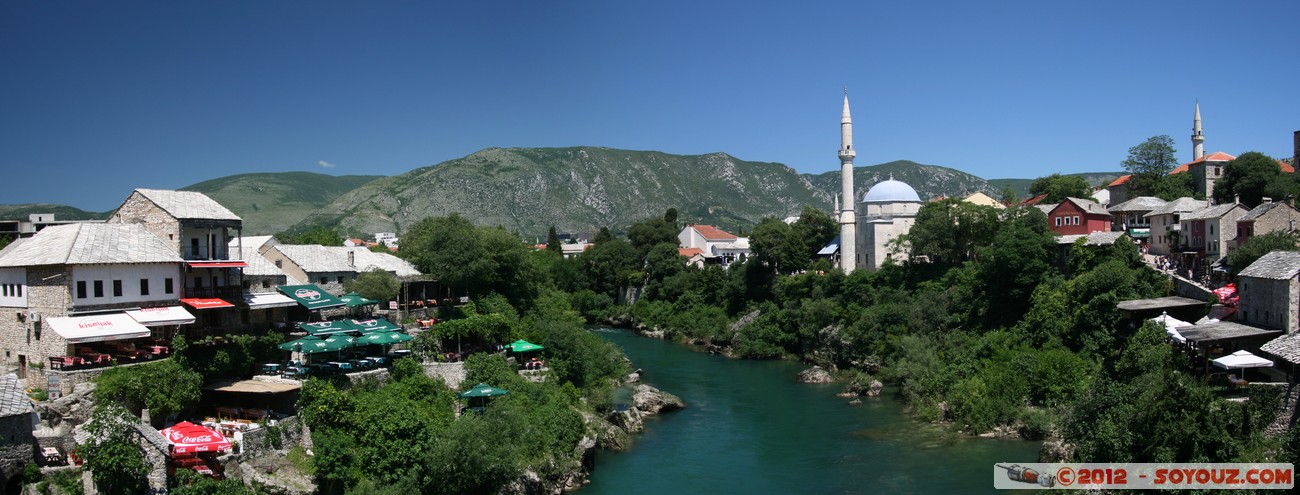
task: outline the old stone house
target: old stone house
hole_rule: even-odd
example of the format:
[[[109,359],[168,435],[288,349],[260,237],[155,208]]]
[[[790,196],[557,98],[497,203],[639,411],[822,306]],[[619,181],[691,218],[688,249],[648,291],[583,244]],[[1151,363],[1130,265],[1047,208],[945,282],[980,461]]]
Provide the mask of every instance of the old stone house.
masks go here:
[[[1286,202],[1266,201],[1248,212],[1237,221],[1237,236],[1234,247],[1245,245],[1251,237],[1279,231],[1295,231],[1300,224],[1300,211]]]
[[[1181,216],[1205,208],[1209,203],[1204,200],[1198,200],[1188,197],[1181,197],[1155,209],[1145,215],[1149,221],[1150,231],[1150,253],[1157,255],[1170,255],[1181,246]]]
[[[0,376],[0,483],[0,487],[12,487],[13,481],[22,475],[24,467],[34,460],[34,448],[36,444],[33,434],[33,426],[35,422],[35,413],[31,401],[24,392],[18,377],[12,374]]]
[[[1159,198],[1147,196],[1140,196],[1111,206],[1107,209],[1112,217],[1111,231],[1125,231],[1130,237],[1146,241],[1150,236],[1150,218],[1146,217],[1147,214],[1165,205],[1166,201]]]
[[[1249,211],[1242,205],[1234,202],[1226,204],[1214,205],[1182,215],[1180,222],[1182,235],[1181,240],[1182,250],[1198,253],[1198,259],[1195,264],[1203,269],[1219,261],[1226,255],[1237,234],[1236,222]]]
[[[387,271],[400,279],[411,279],[420,275],[419,271],[407,261],[387,253],[374,252],[362,247],[281,244],[270,247],[261,255],[286,274],[290,285],[313,284],[334,295],[340,295],[345,292],[344,283],[355,279],[359,274],[373,270]]]
[[[1238,274],[1239,304],[1239,321],[1263,327],[1282,329],[1288,334],[1295,333],[1300,326],[1300,252],[1282,251],[1273,251],[1261,257]]]

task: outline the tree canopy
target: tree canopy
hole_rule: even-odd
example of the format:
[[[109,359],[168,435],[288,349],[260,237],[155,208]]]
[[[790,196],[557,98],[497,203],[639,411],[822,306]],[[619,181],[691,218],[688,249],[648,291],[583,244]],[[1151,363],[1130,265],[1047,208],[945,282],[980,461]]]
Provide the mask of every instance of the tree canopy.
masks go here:
[[[1131,196],[1155,196],[1158,191],[1158,185],[1161,181],[1177,164],[1173,139],[1166,135],[1152,136],[1142,143],[1130,148],[1127,157],[1121,164],[1132,176],[1127,185]]]
[[[1265,196],[1279,201],[1296,191],[1297,182],[1293,174],[1282,173],[1279,162],[1261,153],[1252,151],[1244,153],[1226,165],[1223,175],[1215,184],[1213,195],[1216,203],[1230,203],[1239,197],[1242,204],[1250,208],[1258,206]]]
[[[361,297],[379,301],[386,301],[396,299],[401,287],[401,283],[393,274],[383,270],[376,268],[359,274],[356,279],[344,282],[345,290],[357,292]]]
[[[1037,178],[1030,185],[1029,192],[1031,196],[1047,195],[1041,202],[1046,204],[1061,203],[1068,197],[1087,198],[1092,195],[1092,188],[1082,177],[1073,175],[1062,175],[1057,172],[1048,176]],[[1004,198],[1008,192],[1014,197],[1014,191],[1004,191]]]

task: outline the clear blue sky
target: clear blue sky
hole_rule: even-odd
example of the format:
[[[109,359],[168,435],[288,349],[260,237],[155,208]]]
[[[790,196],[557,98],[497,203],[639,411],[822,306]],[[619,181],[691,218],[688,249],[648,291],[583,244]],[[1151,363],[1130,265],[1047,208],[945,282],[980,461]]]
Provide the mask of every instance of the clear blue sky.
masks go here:
[[[0,204],[51,202],[99,211],[113,209],[136,187],[177,188],[224,175],[280,171],[394,175],[492,147],[551,147],[587,145],[693,154],[722,151],[746,160],[782,162],[809,174],[836,170],[841,88],[847,86],[853,107],[858,166],[902,159],[951,167],[986,178],[1036,177],[1056,172],[1119,170],[1129,148],[1156,134],[1174,137],[1180,161],[1188,161],[1194,100],[1201,100],[1208,151],[1259,151],[1278,157],[1291,156],[1293,131],[1300,129],[1300,1],[945,2],[872,2],[388,1],[67,1],[7,0],[0,5],[0,172],[5,178]]]

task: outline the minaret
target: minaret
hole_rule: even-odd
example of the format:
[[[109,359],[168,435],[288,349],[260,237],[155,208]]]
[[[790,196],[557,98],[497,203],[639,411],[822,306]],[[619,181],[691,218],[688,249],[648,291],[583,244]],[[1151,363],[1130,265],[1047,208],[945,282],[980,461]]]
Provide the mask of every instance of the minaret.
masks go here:
[[[841,162],[842,180],[842,194],[843,201],[839,215],[839,219],[841,226],[840,247],[841,257],[841,268],[846,274],[852,272],[856,265],[856,246],[857,242],[855,213],[856,197],[853,191],[853,160],[856,154],[852,146],[852,127],[847,90],[845,88],[841,125],[841,147],[838,153]]]
[[[1205,139],[1202,133],[1202,129],[1201,116],[1199,108],[1199,101],[1197,101],[1195,111],[1193,133],[1191,137],[1193,144],[1193,161],[1198,160],[1204,157],[1204,149],[1203,144]]]

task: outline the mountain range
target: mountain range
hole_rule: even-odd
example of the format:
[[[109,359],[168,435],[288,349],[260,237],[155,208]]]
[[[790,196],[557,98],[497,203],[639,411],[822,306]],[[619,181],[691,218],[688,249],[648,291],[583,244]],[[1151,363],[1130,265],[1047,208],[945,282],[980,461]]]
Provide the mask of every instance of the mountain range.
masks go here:
[[[821,174],[802,174],[783,164],[740,160],[724,153],[684,155],[594,147],[560,148],[488,148],[464,157],[392,176],[334,176],[305,172],[239,174],[210,180],[182,188],[205,193],[243,218],[245,235],[301,232],[319,227],[334,228],[347,235],[369,237],[376,232],[403,232],[422,218],[457,213],[481,225],[499,225],[528,237],[544,236],[551,225],[561,232],[582,232],[608,227],[616,233],[639,219],[662,216],[667,208],[677,208],[680,223],[710,223],[726,230],[744,231],[765,217],[796,216],[805,204],[829,211],[840,188],[838,167]],[[947,167],[920,164],[904,160],[854,168],[855,190],[859,198],[873,184],[891,178],[910,184],[924,201],[937,196],[961,196],[978,191],[998,198],[1006,186],[1023,198],[1032,179],[998,179],[990,181]],[[51,212],[56,205],[0,206],[0,218],[26,218],[26,212]],[[83,212],[72,207],[57,207],[59,219],[104,218],[108,213]],[[1117,177],[1119,173],[1080,174],[1097,185]]]

